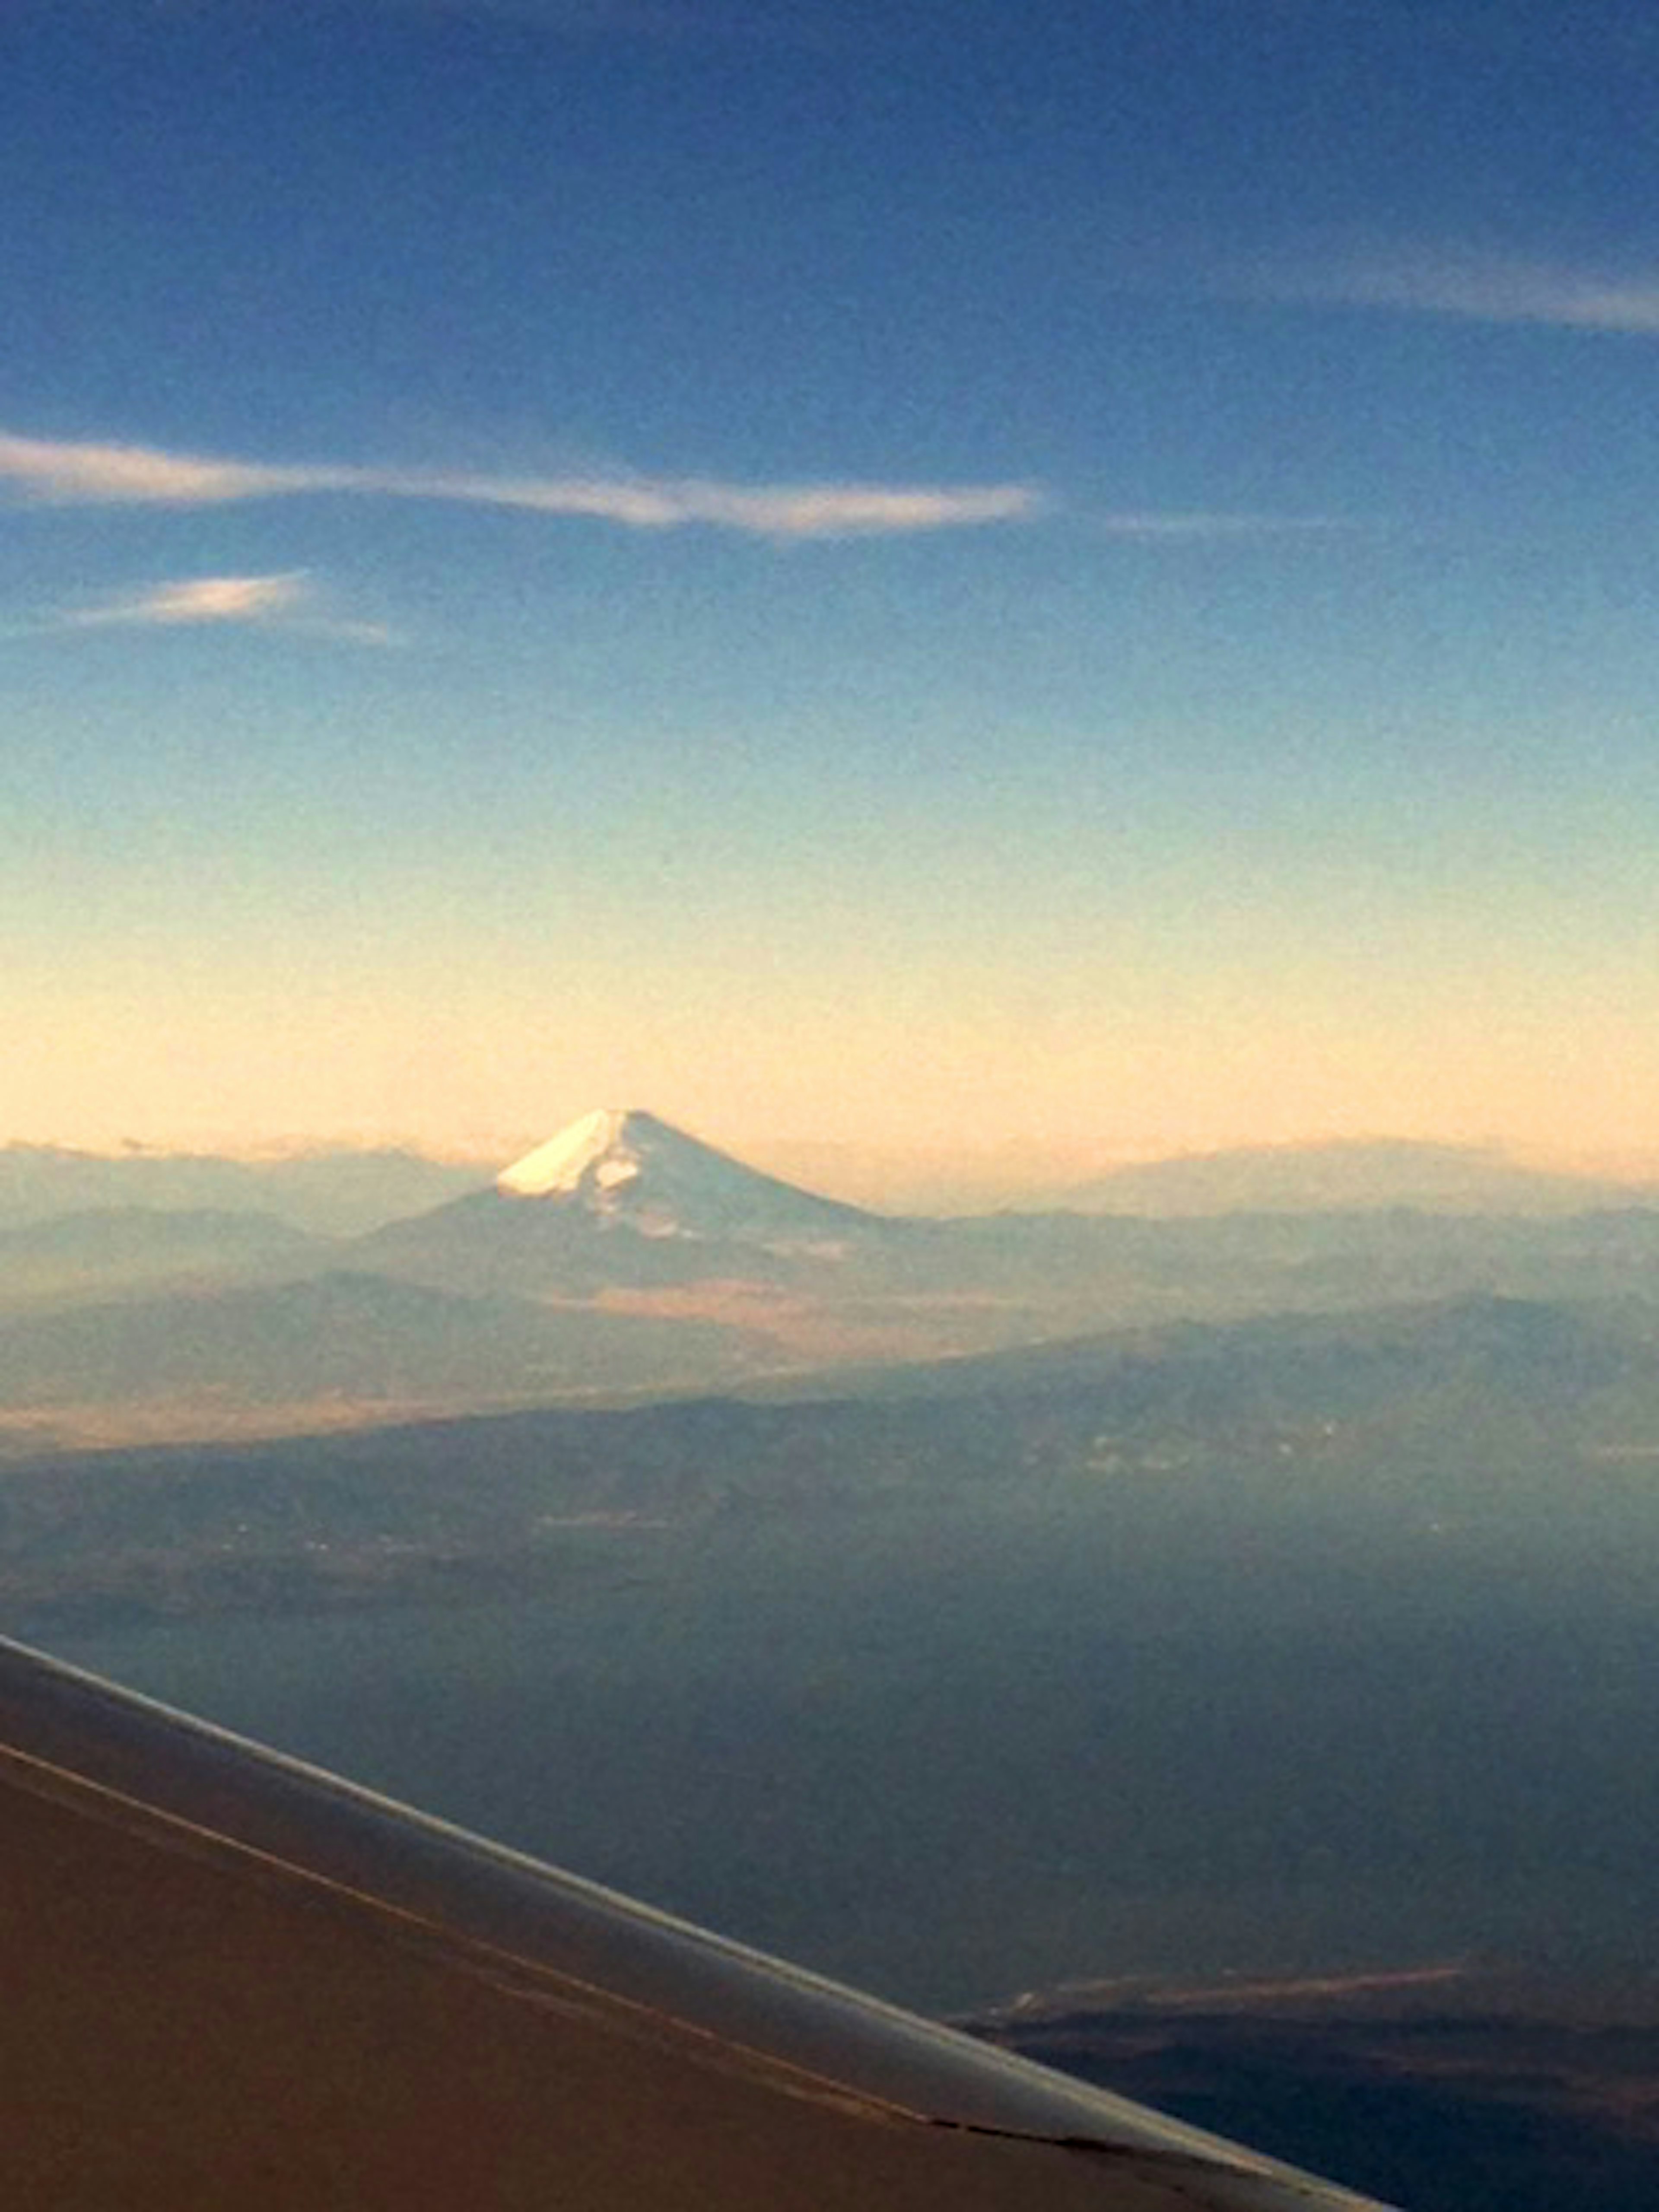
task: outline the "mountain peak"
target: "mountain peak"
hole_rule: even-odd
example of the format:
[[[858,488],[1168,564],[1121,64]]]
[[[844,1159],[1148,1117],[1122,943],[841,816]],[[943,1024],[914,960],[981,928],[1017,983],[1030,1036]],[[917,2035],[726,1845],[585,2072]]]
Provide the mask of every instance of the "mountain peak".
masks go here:
[[[641,1109],[600,1108],[581,1116],[506,1169],[496,1179],[495,1189],[512,1197],[544,1197],[589,1192],[595,1196],[638,1179],[647,1156],[662,1139],[687,1146],[696,1143]]]
[[[606,1108],[587,1113],[506,1169],[495,1180],[495,1197],[588,1220],[600,1229],[624,1225],[647,1237],[749,1241],[783,1247],[834,1238],[873,1223],[871,1216],[763,1174],[642,1109]]]

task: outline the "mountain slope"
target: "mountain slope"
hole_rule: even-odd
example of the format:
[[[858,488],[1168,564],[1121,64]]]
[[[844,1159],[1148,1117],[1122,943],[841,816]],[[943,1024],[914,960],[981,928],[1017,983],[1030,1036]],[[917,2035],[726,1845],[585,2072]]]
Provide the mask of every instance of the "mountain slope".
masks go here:
[[[389,1273],[453,1287],[528,1294],[659,1285],[720,1278],[783,1279],[802,1265],[836,1261],[860,1244],[896,1232],[900,1225],[760,1173],[641,1109],[602,1109],[583,1116],[505,1170],[492,1187],[374,1232],[356,1247],[362,1264]]]
[[[198,1208],[176,1210],[129,1206],[71,1212],[0,1231],[0,1311],[21,1310],[33,1304],[105,1297],[133,1291],[262,1274],[275,1269],[303,1266],[319,1242],[265,1212]]]
[[[337,1272],[279,1285],[139,1297],[0,1321],[0,1410],[148,1401],[218,1395],[229,1406],[306,1403],[326,1396],[367,1403],[465,1403],[713,1382],[742,1364],[744,1346],[736,1333],[708,1323],[540,1307],[506,1298],[472,1298],[361,1274]]]

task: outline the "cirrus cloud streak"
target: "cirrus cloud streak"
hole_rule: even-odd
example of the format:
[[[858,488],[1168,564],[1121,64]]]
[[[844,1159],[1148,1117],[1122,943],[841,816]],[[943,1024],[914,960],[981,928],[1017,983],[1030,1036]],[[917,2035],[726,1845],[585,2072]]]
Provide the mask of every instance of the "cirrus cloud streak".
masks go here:
[[[1498,324],[1528,324],[1613,334],[1659,336],[1659,273],[1620,274],[1538,259],[1439,246],[1407,247],[1380,252],[1355,253],[1322,267],[1273,269],[1255,289],[1271,298],[1448,316]]]
[[[1341,518],[1323,515],[1201,511],[1129,512],[1083,514],[1074,518],[1079,526],[1103,536],[1149,543],[1201,542],[1353,532],[1359,526]]]
[[[156,585],[141,592],[113,597],[81,611],[66,612],[61,618],[65,626],[77,628],[135,625],[163,627],[219,623],[259,623],[278,618],[302,605],[307,596],[306,579],[300,571],[279,574],[200,577]]]
[[[305,571],[263,574],[213,575],[162,581],[135,591],[112,595],[84,606],[59,609],[40,626],[48,629],[81,631],[115,628],[159,629],[240,626],[302,633],[343,642],[381,646],[395,642],[392,634],[380,624],[339,619],[328,612]]]
[[[199,507],[295,495],[337,495],[416,499],[511,508],[659,532],[696,524],[774,539],[802,540],[911,533],[1029,519],[1045,504],[1034,487],[1015,483],[938,487],[838,483],[745,486],[713,480],[627,475],[514,476],[337,465],[265,465],[126,444],[48,441],[0,432],[0,482],[23,501],[48,505]]]

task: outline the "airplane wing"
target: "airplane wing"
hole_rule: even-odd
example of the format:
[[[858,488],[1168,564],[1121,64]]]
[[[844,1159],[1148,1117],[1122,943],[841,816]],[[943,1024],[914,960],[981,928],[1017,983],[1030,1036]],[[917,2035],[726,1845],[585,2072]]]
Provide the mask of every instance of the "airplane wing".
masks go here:
[[[0,1640],[0,2093],[7,2200],[29,2212],[1365,2212],[1360,2197],[695,1929]]]

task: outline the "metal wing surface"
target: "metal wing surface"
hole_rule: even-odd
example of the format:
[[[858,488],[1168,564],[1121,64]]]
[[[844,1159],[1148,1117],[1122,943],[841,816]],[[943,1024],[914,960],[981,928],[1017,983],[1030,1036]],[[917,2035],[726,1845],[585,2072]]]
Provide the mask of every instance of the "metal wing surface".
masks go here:
[[[0,1641],[0,2069],[7,2201],[31,2212],[442,2211],[544,2212],[1359,2212],[1356,2197],[679,1923]]]

